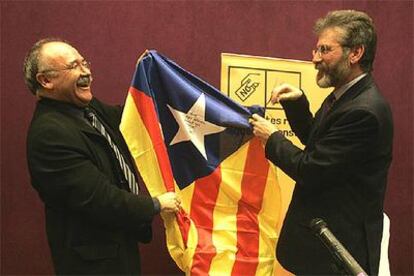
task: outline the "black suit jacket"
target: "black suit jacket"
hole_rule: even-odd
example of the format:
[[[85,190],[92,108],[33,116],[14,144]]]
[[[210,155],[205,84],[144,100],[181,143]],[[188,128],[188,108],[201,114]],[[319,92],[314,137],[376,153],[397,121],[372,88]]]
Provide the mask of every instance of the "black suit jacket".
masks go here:
[[[388,169],[391,161],[393,125],[391,112],[388,104],[380,94],[369,74],[350,88],[334,105],[321,122],[321,110],[313,117],[309,110],[309,104],[305,96],[293,102],[284,102],[283,106],[290,124],[293,130],[305,146],[304,151],[295,146],[279,132],[272,134],[266,145],[266,157],[288,174],[296,183],[292,198],[277,245],[277,257],[283,266],[296,274],[306,274],[331,275],[336,273],[332,266],[333,260],[322,244],[311,232],[308,226],[312,218],[322,218],[334,234],[368,273],[375,276],[378,272],[383,216],[383,205]]]
[[[137,196],[129,192],[128,188],[113,152],[106,140],[83,118],[83,110],[69,104],[42,98],[37,104],[27,137],[27,158],[33,186],[38,192],[45,205],[47,234],[56,274],[140,274],[138,242],[149,242],[152,237],[150,224],[156,212],[151,197],[142,195]],[[90,108],[94,109],[98,116],[107,126],[120,150],[133,168],[127,147],[118,128],[121,116],[121,108],[106,106],[94,98],[90,104]]]

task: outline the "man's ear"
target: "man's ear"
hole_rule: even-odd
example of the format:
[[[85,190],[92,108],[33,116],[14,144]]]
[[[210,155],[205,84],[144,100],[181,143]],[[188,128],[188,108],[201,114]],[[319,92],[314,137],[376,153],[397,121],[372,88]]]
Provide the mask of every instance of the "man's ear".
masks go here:
[[[50,79],[46,74],[42,73],[38,73],[36,76],[36,78],[39,84],[44,88],[49,90],[53,88],[53,84],[50,80]]]
[[[365,51],[365,47],[363,45],[359,45],[352,48],[351,49],[349,57],[349,62],[350,60],[351,65],[353,65],[359,62],[361,59]]]

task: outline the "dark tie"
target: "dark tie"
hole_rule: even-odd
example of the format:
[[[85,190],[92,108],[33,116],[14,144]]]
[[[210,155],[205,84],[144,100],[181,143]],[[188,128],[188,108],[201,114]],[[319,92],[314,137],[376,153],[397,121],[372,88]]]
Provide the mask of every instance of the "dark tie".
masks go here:
[[[320,121],[323,121],[325,118],[327,114],[332,107],[336,99],[334,93],[335,92],[331,92],[327,97],[321,107],[321,112]]]
[[[120,167],[132,193],[137,194],[139,193],[139,189],[135,177],[118,148],[111,138],[111,137],[107,131],[104,126],[99,120],[95,113],[89,109],[85,109],[85,115],[93,127],[98,130],[98,132],[104,136],[111,147],[119,163]]]

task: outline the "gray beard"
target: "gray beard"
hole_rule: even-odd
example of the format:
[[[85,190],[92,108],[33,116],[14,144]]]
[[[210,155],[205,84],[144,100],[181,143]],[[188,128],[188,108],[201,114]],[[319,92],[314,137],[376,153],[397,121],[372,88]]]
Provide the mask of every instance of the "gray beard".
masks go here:
[[[325,74],[323,74],[323,76],[318,80],[317,81],[317,85],[322,88],[327,88],[333,86],[332,83],[332,81],[329,75]]]
[[[345,58],[343,58],[336,64],[332,67],[327,70],[324,70],[324,72],[322,76],[318,81],[317,79],[317,83],[319,87],[324,88],[333,87],[338,88],[337,86],[344,83],[347,78],[351,73],[351,70],[349,65]]]

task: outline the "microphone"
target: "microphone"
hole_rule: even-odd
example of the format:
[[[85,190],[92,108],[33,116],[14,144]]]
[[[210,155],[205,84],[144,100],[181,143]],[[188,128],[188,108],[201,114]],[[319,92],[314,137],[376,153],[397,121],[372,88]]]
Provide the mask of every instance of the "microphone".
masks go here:
[[[367,274],[358,263],[340,242],[336,238],[328,228],[326,223],[322,219],[318,218],[313,218],[310,223],[310,227],[312,231],[323,243],[338,262],[349,275],[358,276],[367,276]]]

